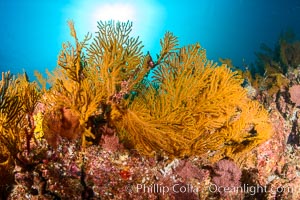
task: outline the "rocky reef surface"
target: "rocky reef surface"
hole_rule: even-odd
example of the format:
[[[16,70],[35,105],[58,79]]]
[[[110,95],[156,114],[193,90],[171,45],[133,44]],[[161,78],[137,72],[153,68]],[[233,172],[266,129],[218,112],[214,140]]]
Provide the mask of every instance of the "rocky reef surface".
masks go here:
[[[163,156],[149,157],[143,156],[133,149],[126,149],[113,132],[102,137],[99,145],[91,145],[82,150],[80,143],[75,140],[61,139],[57,148],[49,148],[46,140],[42,139],[37,142],[32,142],[30,154],[25,151],[19,156],[23,166],[16,165],[13,170],[14,182],[13,186],[8,186],[9,194],[8,199],[209,199],[300,199],[300,141],[299,134],[300,114],[299,102],[300,86],[295,80],[299,77],[293,73],[288,73],[290,83],[289,87],[282,87],[278,92],[271,96],[265,91],[256,91],[252,97],[263,103],[270,113],[270,119],[274,128],[274,134],[270,139],[253,150],[245,162],[239,165],[226,158],[214,163],[210,163],[207,158],[194,156],[180,159]]]

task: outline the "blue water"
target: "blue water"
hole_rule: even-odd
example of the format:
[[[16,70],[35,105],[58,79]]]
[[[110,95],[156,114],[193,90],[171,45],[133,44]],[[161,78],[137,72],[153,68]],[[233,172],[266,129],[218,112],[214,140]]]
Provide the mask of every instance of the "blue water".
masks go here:
[[[264,43],[271,47],[275,45],[281,32],[291,27],[299,39],[300,33],[300,1],[294,0],[198,0],[191,1],[165,0],[143,0],[114,1],[104,0],[87,0],[81,1],[45,0],[41,1],[27,0],[1,0],[0,5],[0,72],[9,70],[15,73],[26,71],[33,80],[33,70],[44,72],[47,67],[50,71],[56,66],[57,56],[61,48],[62,42],[71,39],[66,21],[70,18],[74,20],[78,33],[79,38],[83,38],[84,34],[96,31],[97,20],[107,20],[113,18],[125,21],[129,20],[133,21],[133,35],[139,35],[145,46],[144,51],[149,51],[153,55],[159,52],[159,40],[169,30],[179,37],[180,45],[184,45],[199,42],[207,51],[208,58],[217,61],[219,57],[226,58],[231,58],[235,66],[242,66],[243,59],[248,63],[255,63],[255,52],[259,50],[260,44]],[[121,10],[113,12],[105,12],[112,8]]]

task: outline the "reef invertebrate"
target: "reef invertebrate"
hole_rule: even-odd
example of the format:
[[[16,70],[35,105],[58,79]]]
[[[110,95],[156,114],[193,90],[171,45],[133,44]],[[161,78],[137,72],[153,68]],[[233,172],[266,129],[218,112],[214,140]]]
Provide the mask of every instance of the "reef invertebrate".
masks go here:
[[[40,112],[37,113],[37,114],[33,116],[35,125],[34,133],[34,137],[38,140],[42,140],[40,139],[43,138],[44,134],[42,126],[43,120],[43,114]]]
[[[112,124],[112,122],[119,119],[122,116],[120,107],[126,95],[132,90],[135,85],[143,79],[149,70],[148,64],[150,59],[150,55],[143,56],[141,51],[142,47],[141,43],[138,38],[133,38],[128,35],[131,31],[132,23],[118,23],[110,22],[106,23],[100,22],[98,24],[99,31],[93,42],[88,47],[87,41],[91,38],[89,34],[84,38],[83,42],[79,42],[76,33],[73,22],[69,22],[71,34],[75,41],[75,47],[69,43],[63,44],[63,49],[60,54],[58,62],[59,67],[51,74],[49,79],[53,84],[51,89],[46,93],[45,98],[49,113],[58,111],[62,109],[70,109],[71,112],[78,117],[79,123],[79,134],[82,139],[82,145],[83,147],[88,143],[86,138],[95,139],[95,135],[91,132],[91,128],[88,124],[89,118],[97,115],[97,118],[106,123]],[[45,128],[50,130],[47,125],[49,119],[45,120]],[[47,139],[47,130],[46,130],[45,135]],[[49,138],[55,138],[51,136]]]
[[[21,148],[22,136],[23,131],[21,129],[21,120],[24,115],[22,113],[22,106],[23,106],[21,97],[18,93],[17,82],[9,72],[6,73],[2,72],[2,78],[0,86],[0,138],[1,158],[0,165],[7,165],[11,159],[16,157],[19,152]]]
[[[245,89],[241,87],[242,79],[236,72],[232,72],[226,65],[218,66],[212,62],[206,60],[206,51],[197,44],[181,48],[177,48],[177,37],[167,34],[162,42],[162,49],[168,49],[165,59],[158,65],[154,72],[153,83],[141,84],[138,93],[132,101],[128,101],[128,106],[123,115],[121,120],[116,122],[116,126],[120,132],[125,131],[127,135],[138,150],[147,155],[163,152],[170,156],[181,157],[195,155],[207,155],[211,154],[211,160],[216,160],[227,156],[237,160],[241,156],[243,152],[247,152],[258,144],[266,140],[270,136],[272,129],[268,119],[267,111],[255,101],[248,99],[246,93]]]
[[[206,58],[206,52],[198,43],[180,48],[178,46],[178,39],[171,32],[167,32],[161,42],[161,51],[155,62],[149,53],[143,56],[141,50],[143,46],[138,38],[133,38],[129,36],[132,27],[131,23],[98,22],[99,32],[91,44],[87,45],[90,35],[86,36],[82,42],[78,41],[73,23],[69,22],[71,34],[75,41],[75,48],[69,43],[63,45],[58,62],[60,67],[55,74],[52,88],[46,93],[46,97],[50,113],[63,109],[68,109],[79,119],[78,133],[81,137],[83,147],[88,143],[86,138],[96,138],[88,124],[89,117],[96,116],[101,122],[118,131],[120,141],[128,141],[143,154],[150,155],[163,152],[171,156],[180,157],[195,155],[213,154],[211,160],[217,160],[227,156],[237,160],[243,152],[247,152],[270,136],[271,127],[268,121],[268,114],[258,103],[247,98],[245,89],[241,86],[243,79],[237,72],[233,72],[225,65],[218,66]],[[147,77],[151,69],[154,75],[151,82]],[[46,125],[48,120],[44,120]]]

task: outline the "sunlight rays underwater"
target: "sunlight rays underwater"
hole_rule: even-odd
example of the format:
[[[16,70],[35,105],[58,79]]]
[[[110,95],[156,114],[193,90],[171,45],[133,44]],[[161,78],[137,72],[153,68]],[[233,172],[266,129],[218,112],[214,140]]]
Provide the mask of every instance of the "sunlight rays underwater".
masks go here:
[[[159,40],[165,34],[164,25],[165,11],[163,6],[156,1],[144,1],[132,0],[124,2],[125,1],[103,1],[90,0],[86,1],[79,1],[68,6],[66,6],[65,18],[73,20],[80,40],[82,38],[89,32],[94,36],[98,29],[97,26],[97,22],[101,20],[106,21],[112,20],[124,22],[129,21],[133,22],[133,29],[131,35],[135,37],[139,36],[144,46],[144,54],[148,51],[153,52],[153,55],[159,53],[160,47]],[[69,32],[67,25],[66,24],[62,27],[65,39],[68,40]]]

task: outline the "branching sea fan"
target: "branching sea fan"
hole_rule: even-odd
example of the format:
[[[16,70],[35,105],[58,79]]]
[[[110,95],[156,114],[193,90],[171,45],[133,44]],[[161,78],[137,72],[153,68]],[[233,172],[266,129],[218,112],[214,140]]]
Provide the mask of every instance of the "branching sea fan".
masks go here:
[[[168,31],[161,41],[161,52],[154,61],[150,54],[142,55],[142,45],[138,38],[129,37],[132,27],[132,23],[99,22],[99,31],[91,44],[87,46],[88,35],[81,44],[77,38],[73,23],[69,22],[71,33],[76,43],[75,47],[69,44],[64,45],[58,63],[61,68],[56,72],[58,76],[52,76],[54,85],[47,95],[47,104],[54,109],[69,109],[78,116],[82,132],[82,143],[85,147],[85,137],[95,138],[88,126],[88,119],[93,116],[117,130],[121,141],[127,141],[143,154],[150,155],[163,153],[170,156],[181,157],[195,155],[209,155],[213,161],[227,156],[237,160],[243,152],[247,152],[268,138],[271,132],[271,126],[268,121],[268,113],[258,102],[248,99],[245,90],[241,85],[243,80],[236,72],[232,72],[226,65],[217,66],[217,64],[207,60],[205,51],[198,43],[180,48],[178,46],[178,38]]]

